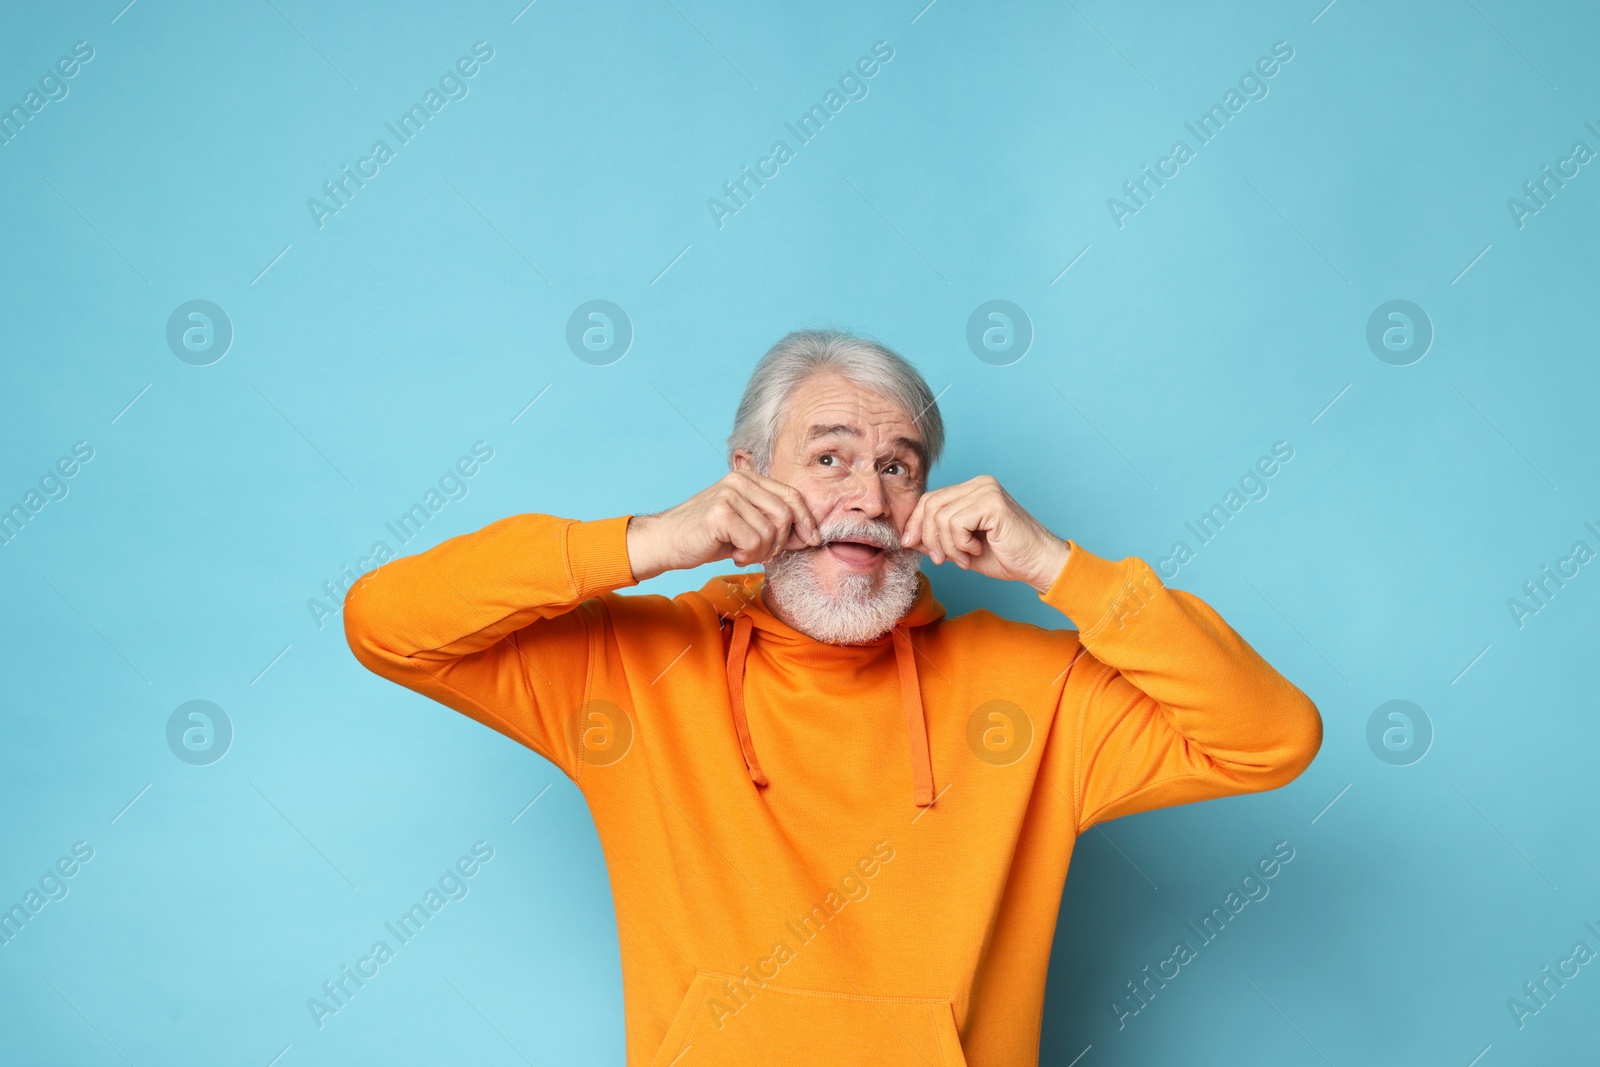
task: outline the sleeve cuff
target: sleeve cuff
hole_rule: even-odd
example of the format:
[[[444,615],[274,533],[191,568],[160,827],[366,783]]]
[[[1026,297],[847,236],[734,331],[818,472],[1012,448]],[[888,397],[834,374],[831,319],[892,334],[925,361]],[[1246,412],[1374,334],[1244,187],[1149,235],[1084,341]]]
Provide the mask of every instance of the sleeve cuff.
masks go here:
[[[1040,597],[1072,620],[1082,632],[1090,631],[1104,619],[1111,610],[1125,582],[1126,569],[1123,563],[1111,561],[1089,552],[1076,542],[1068,539],[1069,551],[1067,561],[1053,583]]]
[[[575,520],[568,526],[566,542],[568,571],[578,600],[600,593],[637,584],[629,561],[626,534],[631,514],[599,520]]]

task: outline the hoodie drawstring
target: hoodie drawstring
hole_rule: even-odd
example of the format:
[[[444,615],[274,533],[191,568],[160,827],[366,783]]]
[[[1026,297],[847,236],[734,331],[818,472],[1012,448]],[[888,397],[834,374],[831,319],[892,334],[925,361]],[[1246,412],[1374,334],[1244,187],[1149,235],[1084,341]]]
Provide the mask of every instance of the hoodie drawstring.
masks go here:
[[[933,805],[935,797],[927,730],[915,662],[915,653],[908,633],[903,626],[896,625],[892,631],[912,762],[914,787],[913,794],[915,804],[921,808]]]
[[[753,623],[749,614],[743,612],[735,618],[733,634],[727,662],[727,677],[735,727],[744,757],[752,780],[757,786],[764,787],[768,785],[768,780],[759,764],[749,729],[743,696],[743,681],[744,669]]]
[[[897,625],[891,630],[908,737],[913,773],[913,798],[916,805],[924,808],[935,804],[935,792],[926,722],[915,663],[915,651],[905,626]],[[748,613],[741,613],[734,618],[734,627],[727,663],[727,680],[735,728],[751,779],[760,788],[770,784],[759,763],[750,732],[743,694],[744,669],[754,622]]]

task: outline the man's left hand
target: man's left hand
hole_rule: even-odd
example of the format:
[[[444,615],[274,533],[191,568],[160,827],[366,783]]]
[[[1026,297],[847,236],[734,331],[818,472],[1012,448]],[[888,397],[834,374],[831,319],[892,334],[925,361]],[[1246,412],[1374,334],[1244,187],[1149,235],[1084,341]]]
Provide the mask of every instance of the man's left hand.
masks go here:
[[[936,565],[948,559],[961,567],[995,578],[1027,582],[1043,595],[1064,567],[1069,551],[1068,543],[1057,537],[1017,503],[991,475],[982,475],[969,481],[927,492],[918,500],[902,534],[902,546],[923,551]]]

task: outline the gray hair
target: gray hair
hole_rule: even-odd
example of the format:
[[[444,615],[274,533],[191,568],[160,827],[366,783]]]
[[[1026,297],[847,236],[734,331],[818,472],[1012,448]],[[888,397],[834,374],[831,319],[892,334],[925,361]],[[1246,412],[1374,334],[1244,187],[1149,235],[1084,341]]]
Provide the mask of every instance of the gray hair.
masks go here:
[[[921,435],[926,453],[925,478],[939,459],[944,443],[944,427],[935,396],[913,364],[883,344],[838,330],[798,330],[785,335],[760,359],[747,382],[726,447],[731,469],[736,450],[750,451],[757,472],[769,472],[776,438],[784,420],[787,404],[796,389],[814,373],[833,371],[862,388],[886,398],[906,412]]]

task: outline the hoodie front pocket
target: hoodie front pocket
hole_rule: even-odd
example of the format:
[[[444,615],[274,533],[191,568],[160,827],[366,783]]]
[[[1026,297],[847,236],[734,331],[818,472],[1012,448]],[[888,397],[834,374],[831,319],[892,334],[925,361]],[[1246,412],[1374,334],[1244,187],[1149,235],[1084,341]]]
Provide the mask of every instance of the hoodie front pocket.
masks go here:
[[[737,977],[705,970],[698,970],[650,1067],[749,1067],[810,1067],[817,1064],[869,1064],[873,1067],[965,1067],[951,1003],[948,999],[881,996],[801,989],[768,983],[758,986]]]

